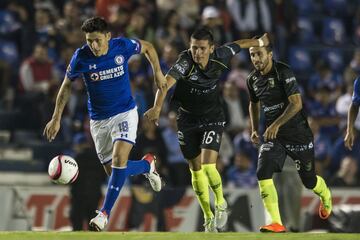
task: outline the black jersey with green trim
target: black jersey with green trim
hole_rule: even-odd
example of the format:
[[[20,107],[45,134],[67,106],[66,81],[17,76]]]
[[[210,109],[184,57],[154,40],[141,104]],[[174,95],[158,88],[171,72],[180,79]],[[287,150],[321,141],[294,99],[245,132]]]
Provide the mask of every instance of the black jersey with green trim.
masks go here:
[[[265,75],[261,75],[259,71],[253,70],[247,78],[247,86],[249,90],[250,101],[255,103],[260,101],[261,107],[265,115],[265,122],[267,127],[271,125],[284,111],[289,104],[288,97],[294,94],[300,94],[298,84],[293,72],[287,64],[277,61],[273,61],[273,66],[269,73]],[[307,121],[305,111],[302,109],[279,129],[279,134],[287,135],[293,133],[293,130],[305,125],[307,126]]]
[[[219,83],[219,79],[224,72],[229,70],[230,61],[232,56],[233,56],[241,50],[240,45],[231,42],[230,44],[224,45],[215,49],[214,53],[210,55],[208,64],[205,69],[201,69],[198,64],[193,61],[190,50],[183,51],[179,56],[178,60],[170,69],[167,74],[174,78],[177,81],[173,97],[173,100],[178,103],[182,109],[191,114],[198,115],[202,115],[215,112],[220,109],[222,112],[222,107],[220,102]]]

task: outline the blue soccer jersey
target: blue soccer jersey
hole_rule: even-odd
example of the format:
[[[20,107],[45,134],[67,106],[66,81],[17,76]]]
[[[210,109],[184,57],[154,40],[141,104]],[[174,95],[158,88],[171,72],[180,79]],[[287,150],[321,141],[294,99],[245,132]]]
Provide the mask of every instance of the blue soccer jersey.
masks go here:
[[[83,78],[88,92],[88,110],[91,119],[96,120],[106,119],[119,113],[125,112],[135,107],[135,102],[132,96],[131,92],[128,68],[128,59],[134,54],[140,53],[141,49],[140,41],[124,38],[114,38],[109,41],[109,48],[107,54],[99,57],[94,56],[87,44],[76,50],[71,60],[66,75],[72,81],[78,78]]]
[[[360,77],[359,77],[355,80],[354,85],[354,87],[352,99],[353,104],[356,104],[354,105],[359,106],[360,104]]]

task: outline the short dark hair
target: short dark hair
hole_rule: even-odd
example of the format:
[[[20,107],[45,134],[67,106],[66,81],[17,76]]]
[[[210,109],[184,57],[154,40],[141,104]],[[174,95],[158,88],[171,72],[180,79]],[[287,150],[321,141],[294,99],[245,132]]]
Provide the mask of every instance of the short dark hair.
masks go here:
[[[212,33],[210,29],[204,26],[197,29],[192,33],[191,38],[198,40],[208,40],[209,44],[212,45],[214,44],[214,38]]]
[[[86,33],[98,32],[105,33],[109,32],[108,28],[108,24],[103,18],[99,17],[91,17],[93,18],[89,18],[84,21],[81,27],[81,30]]]
[[[273,51],[273,47],[271,42],[270,40],[268,46],[264,46],[265,50],[268,52],[272,52]],[[258,39],[262,36],[259,35],[257,35],[252,38],[253,39]]]

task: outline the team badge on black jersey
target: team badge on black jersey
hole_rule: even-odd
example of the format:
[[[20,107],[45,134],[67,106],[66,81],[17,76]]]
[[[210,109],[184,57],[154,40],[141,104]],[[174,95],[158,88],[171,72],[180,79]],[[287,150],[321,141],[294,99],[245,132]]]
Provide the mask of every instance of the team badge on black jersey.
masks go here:
[[[268,81],[270,89],[271,87],[272,89],[275,85],[274,78],[269,78]]]

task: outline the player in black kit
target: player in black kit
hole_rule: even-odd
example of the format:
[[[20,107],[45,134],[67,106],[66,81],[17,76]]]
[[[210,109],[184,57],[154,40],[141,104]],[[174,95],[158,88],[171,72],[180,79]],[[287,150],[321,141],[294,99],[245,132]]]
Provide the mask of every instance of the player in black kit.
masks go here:
[[[176,83],[173,100],[179,103],[180,107],[178,111],[178,138],[183,154],[188,161],[192,178],[192,185],[204,214],[205,224],[204,222],[205,231],[210,232],[216,232],[218,228],[223,228],[227,220],[227,203],[223,196],[221,176],[216,168],[216,163],[225,122],[224,113],[220,102],[219,79],[222,74],[229,69],[229,63],[232,57],[243,48],[248,48],[254,46],[266,46],[269,42],[267,35],[265,33],[260,39],[250,39],[238,40],[220,47],[215,48],[212,33],[206,28],[203,27],[198,29],[191,35],[190,44],[190,49],[183,51],[179,56],[178,60],[171,68],[166,76],[168,84],[168,90]],[[157,91],[153,107],[145,113],[145,116],[156,123],[158,120],[163,102],[166,95],[165,91]],[[209,184],[215,195],[215,217],[210,208],[209,190]]]
[[[272,220],[271,224],[259,228],[261,232],[285,232],[286,230],[282,224],[278,206],[278,201],[277,192],[272,179],[273,173],[281,171],[287,154],[295,161],[296,167],[303,184],[306,188],[311,189],[319,196],[321,201],[319,211],[320,217],[324,219],[328,218],[332,209],[331,193],[322,177],[316,175],[314,169],[314,146],[313,135],[308,125],[306,115],[302,107],[302,101],[295,76],[289,66],[283,63],[273,60],[271,46],[266,47],[251,47],[249,50],[251,60],[255,68],[249,75],[247,82],[250,98],[250,104],[249,108],[252,130],[251,139],[254,144],[260,144],[260,138],[258,132],[260,109],[261,107],[265,115],[265,119],[266,129],[263,135],[264,140],[260,147],[257,174],[259,186],[265,209],[267,210]]]

